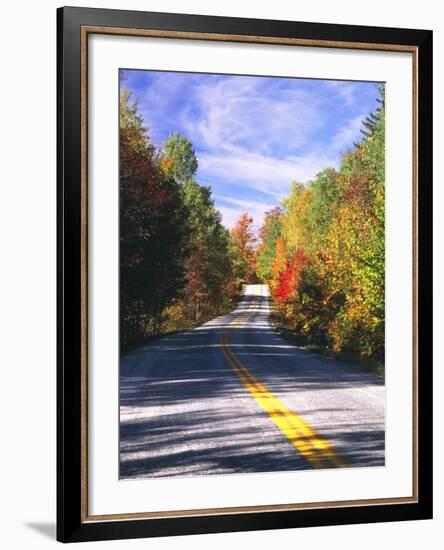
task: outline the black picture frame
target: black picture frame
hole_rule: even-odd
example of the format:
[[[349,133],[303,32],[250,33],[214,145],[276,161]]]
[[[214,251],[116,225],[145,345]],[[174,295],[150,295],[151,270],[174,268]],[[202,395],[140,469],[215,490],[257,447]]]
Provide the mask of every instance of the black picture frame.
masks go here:
[[[64,542],[85,541],[285,528],[425,519],[432,518],[432,32],[427,30],[357,26],[160,13],[65,7],[57,9],[57,113],[58,245],[58,289],[57,454],[57,540]],[[134,519],[89,519],[83,504],[86,474],[82,466],[83,456],[85,391],[82,387],[81,365],[87,344],[82,326],[82,309],[84,302],[82,287],[82,248],[82,184],[82,131],[81,36],[83,27],[154,30],[181,33],[200,33],[330,42],[333,46],[340,43],[412,47],[416,52],[417,108],[416,173],[417,177],[416,318],[418,370],[416,384],[418,489],[415,502],[385,503],[305,509],[201,514],[178,517],[158,517]]]

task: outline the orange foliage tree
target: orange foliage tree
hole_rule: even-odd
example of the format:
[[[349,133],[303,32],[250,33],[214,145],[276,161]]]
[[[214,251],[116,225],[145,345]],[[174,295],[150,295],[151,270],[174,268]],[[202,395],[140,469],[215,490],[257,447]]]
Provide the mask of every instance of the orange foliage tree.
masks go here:
[[[236,256],[235,267],[239,279],[244,283],[252,283],[257,280],[256,273],[256,263],[257,253],[255,245],[257,240],[254,232],[252,228],[253,218],[247,213],[243,213],[240,217],[231,231]]]

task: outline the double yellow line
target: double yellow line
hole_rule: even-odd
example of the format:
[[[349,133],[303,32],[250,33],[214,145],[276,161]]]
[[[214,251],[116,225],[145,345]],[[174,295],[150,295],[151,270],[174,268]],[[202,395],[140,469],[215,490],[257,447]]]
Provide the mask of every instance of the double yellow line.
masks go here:
[[[315,468],[346,467],[346,464],[331,444],[317,433],[315,429],[299,416],[288,409],[256,378],[252,375],[230,348],[228,337],[230,332],[237,327],[241,326],[247,315],[243,315],[233,322],[220,339],[220,346],[229,365],[255,399],[268,414],[275,424],[290,441],[300,454]],[[249,309],[254,308],[257,304],[257,300],[252,303]]]

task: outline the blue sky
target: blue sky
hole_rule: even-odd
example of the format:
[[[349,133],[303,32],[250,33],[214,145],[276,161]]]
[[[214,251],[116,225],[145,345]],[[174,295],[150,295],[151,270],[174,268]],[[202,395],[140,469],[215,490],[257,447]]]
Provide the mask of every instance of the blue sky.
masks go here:
[[[126,70],[124,84],[139,102],[139,108],[151,139],[157,145],[161,145],[171,132],[178,131],[193,141],[199,165],[196,179],[199,183],[211,186],[216,207],[220,210],[225,225],[231,228],[242,213],[247,211],[253,216],[256,229],[261,225],[264,213],[277,205],[288,195],[292,181],[307,182],[325,167],[338,167],[341,155],[360,138],[361,120],[377,107],[376,99],[378,95],[376,83],[361,82],[206,74]]]

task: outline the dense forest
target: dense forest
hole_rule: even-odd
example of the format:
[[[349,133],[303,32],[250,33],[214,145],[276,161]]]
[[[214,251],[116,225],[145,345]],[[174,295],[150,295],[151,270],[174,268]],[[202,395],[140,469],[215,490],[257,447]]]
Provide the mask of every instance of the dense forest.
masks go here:
[[[122,351],[139,343],[149,336],[196,326],[211,318],[234,308],[244,283],[261,281],[269,285],[275,318],[304,343],[314,343],[336,351],[347,350],[383,361],[384,351],[384,212],[385,136],[384,87],[380,87],[379,107],[363,121],[363,139],[343,156],[339,169],[326,168],[307,184],[293,182],[290,194],[282,203],[269,211],[257,236],[252,229],[254,220],[245,212],[231,231],[223,226],[211,196],[211,189],[196,182],[198,163],[191,141],[175,132],[161,145],[153,143],[129,91],[122,85],[120,100],[120,330]]]
[[[255,251],[253,245],[254,237],[251,229],[252,219],[244,214],[230,233],[221,223],[221,214],[214,208],[210,187],[199,185],[195,178],[198,164],[191,141],[176,132],[170,135],[164,144],[159,146],[152,143],[136,102],[132,101],[130,92],[122,85],[120,97],[120,342],[122,352],[142,342],[146,337],[196,326],[215,316],[233,309],[244,284],[252,277]]]
[[[384,325],[385,241],[384,237],[385,211],[385,116],[384,86],[379,87],[378,108],[363,121],[362,140],[343,156],[339,170],[328,168],[318,174],[309,184],[293,183],[290,194],[280,205],[266,214],[265,221],[260,231],[260,243],[257,255],[257,276],[270,286],[276,316],[292,332],[301,338],[301,342],[321,345],[336,351],[345,350],[382,361],[384,356]]]

